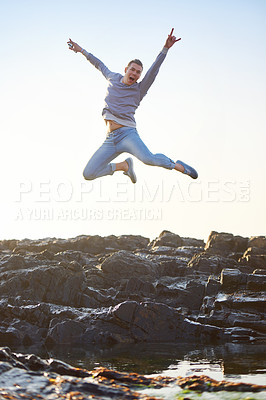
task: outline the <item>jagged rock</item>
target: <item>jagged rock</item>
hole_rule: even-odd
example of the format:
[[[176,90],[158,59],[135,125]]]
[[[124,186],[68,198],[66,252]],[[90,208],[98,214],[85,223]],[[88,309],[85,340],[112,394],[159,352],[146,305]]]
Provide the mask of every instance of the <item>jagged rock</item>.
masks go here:
[[[29,345],[39,343],[53,346],[59,343],[80,343],[84,346],[90,343],[131,343],[139,341],[162,341],[190,339],[196,341],[217,339],[230,342],[233,334],[223,329],[240,327],[253,330],[234,334],[234,341],[251,333],[258,341],[264,331],[263,324],[265,317],[265,271],[263,261],[265,256],[264,237],[247,239],[229,234],[212,232],[204,251],[202,241],[182,237],[164,230],[154,242],[137,235],[109,236],[105,237],[85,235],[70,239],[47,238],[38,240],[0,241],[0,343]],[[198,326],[195,321],[202,322]]]
[[[227,292],[228,290],[230,291],[240,287],[246,286],[247,279],[247,275],[243,273],[237,269],[233,269],[227,268],[222,270],[221,275],[221,281],[222,289]]]
[[[213,231],[212,231],[207,241],[205,248],[205,250],[210,250],[214,252],[222,252],[220,253],[227,252],[243,252],[246,250],[248,243],[248,238],[244,238],[240,236],[234,236],[233,234],[227,233],[220,233]]]
[[[151,276],[152,277],[156,275],[157,273],[158,266],[154,263],[140,256],[134,254],[127,251],[121,250],[111,255],[103,261],[101,265],[101,269],[105,275],[108,275],[110,279],[114,279],[113,280],[125,278],[145,276],[147,277]]]
[[[255,269],[253,272],[253,274],[260,275],[266,275],[266,273],[264,269]]]
[[[156,377],[112,370],[101,367],[91,371],[80,368],[76,368],[59,360],[53,359],[46,360],[31,354],[12,353],[8,347],[0,349],[0,396],[6,399],[36,399],[85,399],[92,398],[96,400],[119,400],[123,399],[134,400],[142,399],[149,400],[155,400],[161,392],[155,393],[155,397],[147,395],[147,389],[152,387],[154,392],[158,389],[171,389],[171,396],[178,397],[182,393],[187,397],[186,392],[197,396],[203,392],[230,392],[233,398],[239,397],[237,392],[252,392],[262,394],[266,390],[266,386],[243,383],[220,381],[215,380],[203,375],[199,376],[178,377],[178,378],[163,376]],[[245,331],[235,330],[235,334],[245,336]]]
[[[189,247],[193,247],[198,248],[198,247],[203,249],[205,245],[205,244],[204,240],[196,239],[192,238],[182,237],[182,246]]]
[[[221,270],[225,268],[232,268],[233,266],[237,266],[237,264],[234,260],[218,255],[209,255],[203,252],[204,253],[197,254],[189,261],[188,266],[189,267],[197,271],[208,274],[209,275],[215,275],[220,274]]]
[[[164,256],[157,260],[160,266],[159,267],[158,272],[159,276],[163,277],[167,276],[172,277],[181,277],[185,275],[186,274],[187,264],[189,259],[182,257],[176,257]]]
[[[243,265],[247,265],[253,268],[255,268],[266,269],[266,251],[264,248],[254,247],[249,247],[244,253],[242,257],[239,259],[239,263]]]
[[[22,269],[26,267],[27,263],[23,256],[19,255],[15,255],[11,254],[13,255],[7,255],[2,258],[0,262],[0,273],[7,271]]]
[[[17,245],[19,241],[17,240],[1,240],[0,243],[0,249],[1,251],[6,250],[10,250],[12,251]]]
[[[130,278],[124,285],[124,290],[125,292],[143,295],[155,293],[155,289],[152,283],[148,282],[146,282],[138,278],[134,277],[132,278]]]
[[[193,310],[199,310],[201,306],[203,299],[205,291],[205,287],[204,283],[200,282],[196,282],[192,281],[188,282],[181,287],[179,283],[175,280],[160,279],[155,286],[156,290],[155,294],[155,298],[160,298],[163,303],[174,308],[178,308],[180,307],[185,308],[191,312]]]
[[[46,344],[58,344],[56,343],[65,344],[71,344],[76,343],[76,344],[84,342],[83,336],[87,327],[80,322],[66,319],[62,321],[55,319],[57,320],[52,320],[50,325],[46,339]]]
[[[237,298],[233,295],[225,295],[221,293],[212,297],[205,297],[201,310],[201,314],[196,319],[203,324],[209,324],[225,328],[234,327],[244,329],[248,329],[248,331],[241,331],[245,338],[245,340],[257,340],[258,337],[266,337],[266,326],[263,308],[265,304],[265,297],[261,297],[259,293],[256,298],[255,296],[251,297],[244,293],[239,293]],[[230,331],[234,338],[236,337],[236,331]]]
[[[227,292],[237,288],[244,287],[249,290],[256,291],[266,291],[266,275],[256,274],[247,274],[242,272],[237,269],[224,269],[221,274],[221,282],[223,290]]]
[[[224,333],[221,329],[217,329],[211,326],[207,327],[200,324],[196,324],[192,321],[190,321],[182,315],[176,310],[163,304],[148,302],[143,303],[131,302],[124,302],[113,308],[110,313],[113,318],[113,322],[124,327],[130,327],[130,331],[131,335],[135,341],[141,341],[166,342],[174,342],[174,341],[190,337],[195,341],[216,340],[222,340]]]
[[[48,238],[34,241],[32,240],[26,239],[16,243],[16,247],[12,250],[16,253],[37,252],[47,250],[54,253],[57,253],[69,250],[81,251],[87,253],[97,254],[124,249],[133,251],[140,248],[144,248],[149,244],[149,239],[138,235],[122,235],[118,237],[111,235],[106,237],[102,237],[97,235],[93,236],[88,236],[83,235],[70,239],[62,239]]]
[[[58,304],[79,306],[81,302],[82,294],[84,287],[84,272],[81,266],[76,262],[71,262],[67,265],[62,263],[52,266],[48,266],[44,265],[39,267],[27,268],[27,269],[4,272],[0,274],[1,281],[0,286],[0,296],[4,297],[21,296],[22,299],[30,299],[34,301],[40,301]]]
[[[165,255],[175,257],[182,257],[186,259],[186,261],[190,261],[188,260],[194,255],[199,253],[199,249],[198,247],[186,246],[182,246],[177,248],[168,246],[153,246],[150,252],[151,254],[158,255]]]
[[[222,289],[221,284],[221,282],[216,279],[213,278],[215,277],[209,276],[208,281],[205,286],[205,296],[211,296],[215,295]]]
[[[153,248],[154,247],[161,246],[174,247],[174,248],[182,246],[182,238],[178,235],[166,230],[162,232],[161,233],[158,238],[157,238],[151,243]]]
[[[253,236],[255,237],[251,237],[248,242],[248,247],[255,247],[266,250],[266,236]]]
[[[266,289],[266,275],[256,274],[249,274],[247,277],[247,286],[246,284],[247,289],[254,291],[265,291]]]

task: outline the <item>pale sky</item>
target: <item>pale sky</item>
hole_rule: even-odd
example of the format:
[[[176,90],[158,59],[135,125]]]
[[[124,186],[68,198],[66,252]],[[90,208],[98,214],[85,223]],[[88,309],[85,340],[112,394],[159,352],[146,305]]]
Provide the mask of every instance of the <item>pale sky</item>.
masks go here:
[[[266,2],[262,0],[151,0],[128,2],[124,1],[56,0],[0,0],[1,67],[0,92],[2,150],[0,161],[2,174],[1,195],[1,240],[14,238],[73,237],[79,235],[139,234],[153,239],[165,228],[182,236],[206,239],[212,230],[227,232],[242,236],[265,235],[266,221],[265,201],[266,95]],[[185,175],[160,168],[147,166],[133,158],[138,181],[135,186],[121,172],[90,182],[83,180],[82,172],[88,160],[105,139],[106,129],[101,115],[107,83],[102,75],[81,55],[68,50],[67,41],[69,37],[99,58],[113,71],[122,73],[129,60],[137,57],[144,62],[144,75],[161,49],[172,26],[176,36],[183,38],[171,48],[154,83],[136,113],[138,133],[153,153],[162,153],[175,160],[179,159],[198,169],[199,178],[195,181]],[[129,155],[123,154],[116,159],[120,162]]]

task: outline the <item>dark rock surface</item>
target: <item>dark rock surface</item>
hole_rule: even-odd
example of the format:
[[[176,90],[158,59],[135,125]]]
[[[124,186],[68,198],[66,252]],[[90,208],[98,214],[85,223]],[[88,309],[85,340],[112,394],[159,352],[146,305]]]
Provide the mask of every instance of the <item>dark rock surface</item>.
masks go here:
[[[151,377],[132,373],[120,372],[100,367],[92,371],[75,367],[55,359],[42,359],[32,354],[12,353],[8,347],[1,347],[0,352],[0,399],[18,400],[55,399],[84,400],[92,398],[96,400],[123,399],[140,399],[153,400],[161,398],[160,389],[171,389],[171,398],[188,399],[187,393],[198,393],[207,392],[216,393],[220,391],[229,392],[235,397],[236,392],[251,393],[254,400],[257,392],[259,396],[265,394],[266,386],[253,384],[224,381],[217,381],[207,376],[195,376],[172,378],[174,377]],[[155,397],[148,395],[146,389],[152,390]]]
[[[146,237],[130,235],[101,237],[97,236],[80,236],[72,239],[12,240],[0,240],[0,346],[43,344],[50,346],[65,343],[71,344],[112,343],[159,342],[186,340],[198,342],[212,342],[241,341],[258,342],[265,341],[266,335],[265,315],[266,237],[244,238],[227,233],[211,232],[206,244],[201,240],[183,237],[164,230],[158,237],[151,241]]]

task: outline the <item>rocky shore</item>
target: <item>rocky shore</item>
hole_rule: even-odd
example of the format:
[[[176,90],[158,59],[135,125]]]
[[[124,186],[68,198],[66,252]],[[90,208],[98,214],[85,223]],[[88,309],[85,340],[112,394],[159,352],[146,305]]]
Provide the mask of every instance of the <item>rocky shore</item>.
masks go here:
[[[265,310],[266,264],[266,237],[245,238],[226,233],[211,232],[206,244],[201,240],[182,238],[178,235],[164,230],[154,241],[141,236],[80,236],[72,239],[12,240],[0,241],[0,342],[2,346],[41,344],[52,346],[59,344],[77,344],[106,343],[167,342],[182,340],[205,341],[209,343],[213,341],[264,341],[266,337]]]
[[[139,399],[154,400],[162,399],[161,394],[170,389],[173,398],[190,400],[188,393],[215,393],[215,399],[219,392],[225,393],[229,392],[233,396],[236,392],[240,392],[252,395],[252,399],[263,399],[260,395],[266,394],[266,385],[259,385],[221,381],[217,381],[206,376],[193,376],[182,378],[160,377],[148,377],[133,373],[127,373],[101,368],[91,371],[79,368],[75,368],[61,361],[51,359],[45,360],[31,354],[12,353],[8,347],[0,348],[0,398],[12,400],[57,399],[79,400],[96,399],[94,400],[123,399],[135,400]],[[148,395],[152,391],[157,397]],[[259,397],[255,397],[257,393]]]
[[[242,342],[247,343],[266,343],[265,305],[266,271],[266,236],[245,238],[228,233],[211,232],[206,243],[193,238],[183,238],[169,231],[164,231],[152,241],[145,237],[133,235],[111,236],[79,236],[73,239],[9,240],[0,241],[0,346],[11,346],[41,344],[50,348],[59,344],[80,345],[149,342],[170,342],[185,341],[207,343]],[[5,369],[2,365],[0,376]]]

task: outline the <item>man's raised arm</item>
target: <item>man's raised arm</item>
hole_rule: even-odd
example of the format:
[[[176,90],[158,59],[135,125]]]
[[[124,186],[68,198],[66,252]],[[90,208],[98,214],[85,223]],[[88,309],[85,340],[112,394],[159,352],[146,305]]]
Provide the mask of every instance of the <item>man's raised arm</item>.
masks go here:
[[[176,38],[173,34],[174,28],[172,28],[172,29],[166,40],[166,41],[162,50],[157,57],[155,61],[145,75],[143,79],[140,83],[141,93],[141,99],[145,96],[148,90],[154,81],[159,71],[161,65],[165,58],[168,51],[177,41],[181,40],[181,38]]]
[[[88,52],[79,45],[71,40],[70,38],[67,43],[69,47],[69,49],[77,53],[79,52],[84,55],[89,62],[103,74],[106,79],[109,79],[114,73],[109,70],[104,63],[92,54]]]

